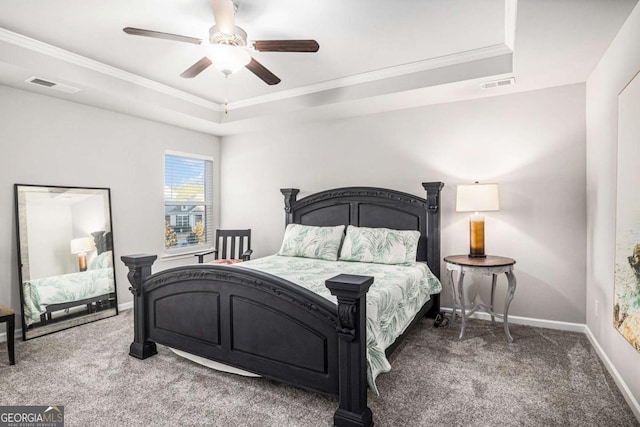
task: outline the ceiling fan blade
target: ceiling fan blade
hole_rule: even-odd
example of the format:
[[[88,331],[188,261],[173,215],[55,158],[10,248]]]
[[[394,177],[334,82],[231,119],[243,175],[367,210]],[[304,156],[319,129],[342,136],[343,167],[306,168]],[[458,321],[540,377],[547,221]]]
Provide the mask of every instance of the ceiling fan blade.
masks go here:
[[[129,27],[124,27],[123,31],[128,34],[133,35],[150,37],[170,40],[191,43],[198,45],[202,43],[202,39],[168,33],[142,29]]]
[[[274,85],[279,84],[281,80],[256,60],[253,57],[250,62],[245,67],[257,76],[262,80],[269,85]]]
[[[234,14],[235,14],[233,2],[230,0],[210,0],[216,26],[220,32],[231,35],[235,34],[235,29]]]
[[[212,62],[208,57],[203,57],[203,58],[184,71],[180,76],[184,78],[192,78],[198,75],[212,64]]]
[[[317,52],[319,49],[319,44],[314,40],[266,40],[262,41],[256,41],[252,43],[255,50],[263,52]]]

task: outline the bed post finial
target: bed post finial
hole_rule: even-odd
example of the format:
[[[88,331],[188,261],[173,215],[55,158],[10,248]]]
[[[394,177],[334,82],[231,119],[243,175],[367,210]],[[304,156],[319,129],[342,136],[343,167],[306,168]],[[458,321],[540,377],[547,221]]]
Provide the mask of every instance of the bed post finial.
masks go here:
[[[144,359],[153,355],[157,354],[156,344],[147,339],[147,332],[145,326],[146,308],[143,303],[144,293],[143,283],[147,277],[151,275],[151,266],[158,257],[155,255],[149,255],[142,254],[138,255],[122,256],[121,259],[129,269],[128,279],[132,286],[128,289],[133,293],[134,321],[134,340],[130,346],[130,355],[139,359]]]
[[[440,196],[440,192],[445,184],[442,182],[426,182],[422,184],[427,193],[427,212],[439,212]]]
[[[287,188],[279,190],[284,196],[284,200],[285,204],[284,209],[286,213],[286,225],[287,225],[293,222],[293,204],[296,200],[297,195],[300,190],[293,188]]]
[[[337,296],[338,304],[337,330],[339,339],[338,348],[339,392],[339,406],[334,416],[334,427],[340,427],[373,426],[372,411],[367,405],[367,372],[366,349],[366,294],[374,279],[373,277],[342,274],[325,281],[325,284],[332,294]]]

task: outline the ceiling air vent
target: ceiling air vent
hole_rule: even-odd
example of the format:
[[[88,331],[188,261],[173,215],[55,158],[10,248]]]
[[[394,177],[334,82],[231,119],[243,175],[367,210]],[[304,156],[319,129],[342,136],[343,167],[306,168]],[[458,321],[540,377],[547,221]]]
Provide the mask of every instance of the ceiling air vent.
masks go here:
[[[488,82],[483,83],[479,86],[483,89],[491,89],[501,87],[509,86],[515,84],[515,78],[511,77],[511,78],[499,80]]]
[[[29,83],[61,92],[71,94],[79,92],[81,89],[71,86],[47,80],[33,76],[25,81]]]

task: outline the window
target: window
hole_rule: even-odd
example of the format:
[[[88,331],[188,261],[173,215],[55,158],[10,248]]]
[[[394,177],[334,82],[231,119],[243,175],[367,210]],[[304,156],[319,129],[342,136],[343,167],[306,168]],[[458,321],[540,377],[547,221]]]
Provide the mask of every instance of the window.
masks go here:
[[[205,157],[180,153],[166,152],[165,157],[165,250],[167,254],[173,254],[192,251],[212,247],[213,237],[213,159]]]

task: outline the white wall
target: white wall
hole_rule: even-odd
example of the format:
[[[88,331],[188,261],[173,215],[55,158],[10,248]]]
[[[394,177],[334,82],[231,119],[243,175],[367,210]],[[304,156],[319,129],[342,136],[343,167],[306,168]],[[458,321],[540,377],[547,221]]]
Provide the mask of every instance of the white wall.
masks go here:
[[[517,260],[518,289],[509,314],[545,319],[585,323],[585,263],[586,231],[584,85],[573,85],[537,91],[462,102],[424,107],[345,120],[309,124],[293,129],[223,137],[221,179],[223,187],[221,209],[222,227],[249,227],[253,229],[252,244],[256,257],[275,253],[280,246],[284,223],[283,199],[278,189],[292,186],[301,189],[301,196],[328,188],[357,185],[387,187],[423,196],[422,181],[444,181],[442,254],[468,253],[468,215],[455,212],[455,185],[476,180],[500,183],[501,211],[486,214],[486,253],[510,256]],[[446,283],[442,305],[450,307],[450,292]],[[505,286],[502,281],[500,299]]]
[[[103,194],[90,196],[72,205],[71,209],[73,221],[73,237],[91,237],[92,232],[108,230],[110,226],[108,222],[108,210],[105,204]]]
[[[116,278],[119,303],[131,301],[125,267],[120,260],[121,255],[140,253],[162,254],[164,247],[164,208],[163,204],[164,172],[163,151],[170,150],[212,156],[219,171],[219,138],[178,128],[11,88],[0,86],[0,201],[0,217],[4,226],[0,228],[0,304],[9,305],[20,313],[13,184],[17,183],[26,184],[99,187],[110,187],[111,193],[114,249],[116,261]],[[156,262],[154,271],[193,261],[193,256],[180,260]],[[215,173],[214,195],[219,195],[219,174]]]
[[[587,129],[587,218],[588,229],[587,250],[587,325],[602,348],[625,381],[636,401],[635,406],[636,415],[640,417],[637,403],[640,399],[640,355],[613,327],[614,254],[615,238],[617,159],[617,110],[618,94],[640,69],[640,5],[636,7],[587,81],[586,101]],[[599,301],[599,311],[595,306],[595,300]]]

